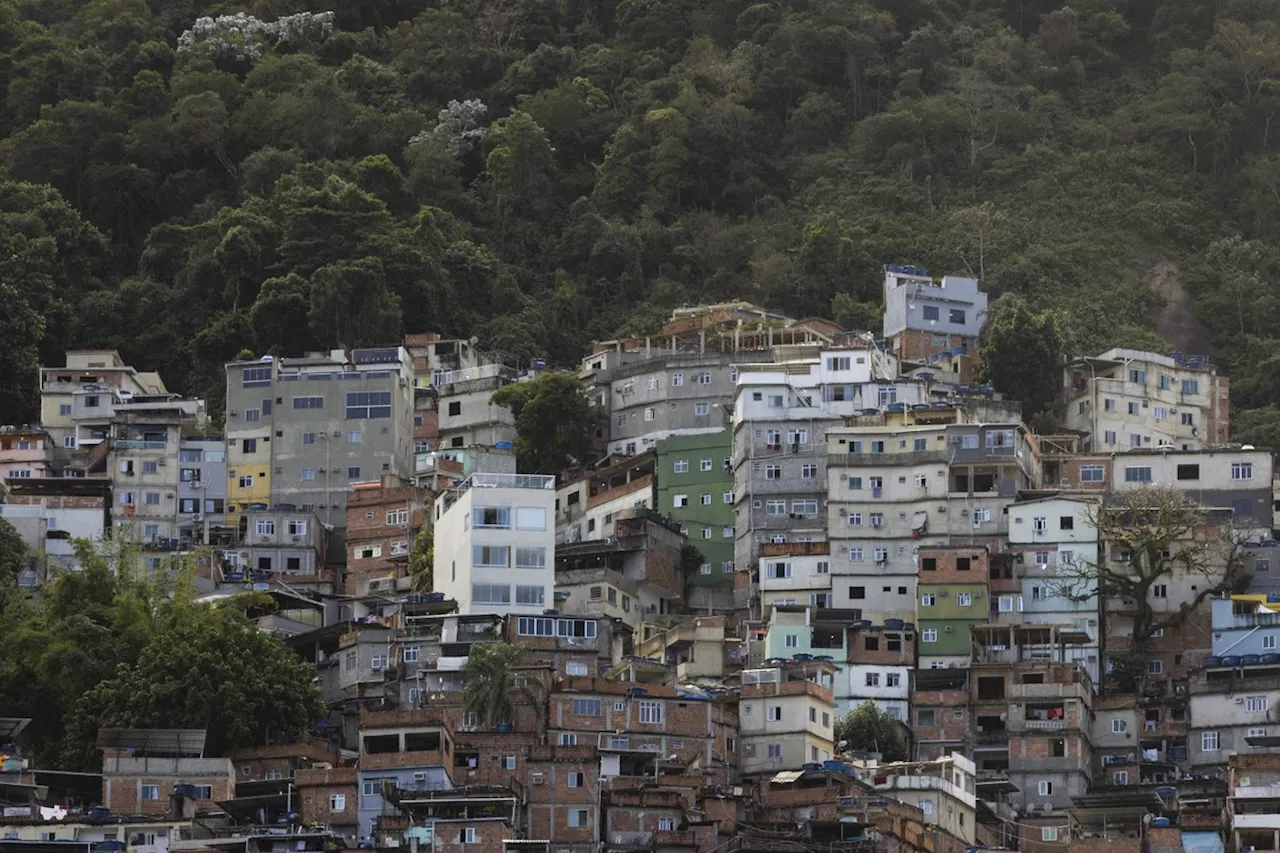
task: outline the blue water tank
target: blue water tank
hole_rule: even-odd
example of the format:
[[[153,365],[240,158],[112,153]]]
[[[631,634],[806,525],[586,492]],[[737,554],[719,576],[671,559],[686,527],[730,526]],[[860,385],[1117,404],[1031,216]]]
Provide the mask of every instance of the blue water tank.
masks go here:
[[[1280,654],[1272,653],[1260,655],[1260,663],[1264,665],[1271,665],[1280,663]]]
[[[1234,667],[1240,665],[1241,661],[1239,656],[1230,655],[1221,657],[1221,665],[1227,667]]]
[[[1260,655],[1254,654],[1248,654],[1241,656],[1241,665],[1252,666],[1260,663]]]
[[[547,368],[547,363],[546,359],[540,358],[535,358],[530,361],[531,369],[539,370]]]
[[[900,630],[904,628],[904,622],[902,619],[893,618],[885,620],[885,629]]]
[[[509,441],[495,441],[492,445],[500,450],[509,450],[515,446],[515,444]]]
[[[1157,817],[1152,822],[1152,826],[1160,828],[1166,828],[1170,826],[1170,820],[1166,817]]]
[[[1222,666],[1222,658],[1215,656],[1207,656],[1204,660],[1204,664],[1206,668],[1214,668]]]

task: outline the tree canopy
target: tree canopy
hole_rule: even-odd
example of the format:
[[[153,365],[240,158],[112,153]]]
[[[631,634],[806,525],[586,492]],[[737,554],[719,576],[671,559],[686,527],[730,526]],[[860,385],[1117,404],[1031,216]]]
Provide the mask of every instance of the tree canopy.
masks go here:
[[[556,474],[573,465],[586,462],[593,434],[594,413],[575,373],[543,373],[531,380],[514,383],[497,390],[492,399],[494,403],[511,409],[516,422],[517,434],[516,448],[518,469],[522,472]]]
[[[846,744],[843,748],[852,751],[878,752],[884,761],[903,761],[909,758],[907,730],[902,722],[888,715],[870,700],[863,702],[847,714],[836,720],[834,731],[836,742]]]
[[[993,298],[1019,297],[1033,318],[1057,310],[1068,355],[1129,343],[1212,354],[1231,375],[1242,439],[1276,433],[1274,362],[1280,355],[1280,165],[1273,120],[1280,98],[1280,0],[1093,0],[1069,5],[1048,0],[795,0],[785,4],[637,1],[539,5],[525,0],[226,0],[53,0],[42,2],[0,1],[0,299],[0,406],[14,422],[35,418],[35,367],[68,347],[112,346],[139,368],[160,370],[173,389],[222,400],[222,363],[244,348],[285,356],[316,348],[387,341],[406,330],[473,336],[518,358],[573,364],[590,340],[653,332],[668,310],[690,302],[747,299],[800,316],[829,313],[848,325],[877,327],[882,263],[898,261],[979,277]]]

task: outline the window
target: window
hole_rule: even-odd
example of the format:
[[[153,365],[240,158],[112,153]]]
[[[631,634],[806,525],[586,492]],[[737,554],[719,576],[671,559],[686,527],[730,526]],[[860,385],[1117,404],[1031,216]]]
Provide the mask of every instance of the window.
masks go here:
[[[268,367],[245,368],[242,373],[242,383],[243,387],[251,387],[269,384],[272,377],[272,368]]]
[[[60,404],[59,409],[59,414],[62,416],[66,416],[71,415],[72,411],[72,406],[69,404]]]
[[[1051,796],[1053,792],[1053,785],[1051,781],[1045,780],[1040,780],[1037,785],[1037,791],[1039,796]]]
[[[770,722],[781,721],[781,706],[766,706],[766,720]]]
[[[866,674],[865,679],[865,686],[870,687],[879,687],[880,683],[880,673],[871,672]]]
[[[678,494],[673,496],[673,508],[683,508],[688,506],[688,495],[684,494]]]
[[[317,440],[317,434],[313,432],[304,432],[302,435],[302,445],[314,445]]]
[[[1152,469],[1148,466],[1125,466],[1124,475],[1125,482],[1152,482]]]
[[[142,464],[142,471],[144,474],[151,473],[158,473],[158,461],[152,461],[144,460]]]
[[[1275,635],[1264,635],[1262,638],[1262,648],[1268,650],[1273,650],[1277,648],[1277,639]]]
[[[862,547],[851,547],[849,553],[849,558],[851,562],[861,562],[864,558],[864,553]]]
[[[270,519],[258,519],[255,524],[255,532],[261,535],[273,535],[276,531],[275,521]]]
[[[639,701],[638,706],[639,722],[642,724],[662,724],[664,720],[664,708],[663,703],[656,701]]]
[[[1118,734],[1122,734],[1127,732],[1127,721],[1123,719],[1113,719],[1111,728],[1113,733]]]
[[[694,410],[695,416],[701,417],[709,415],[709,404],[705,402],[699,402],[694,404]]]
[[[1154,584],[1152,587],[1152,598],[1168,598],[1168,584]]]
[[[937,306],[925,305],[922,308],[922,319],[928,321],[935,321],[939,319],[939,309]]]
[[[261,419],[261,409],[256,408],[245,409],[244,416],[244,420],[247,422],[259,422]]]
[[[506,585],[486,584],[472,584],[472,603],[497,604],[510,604],[510,587]]]
[[[392,526],[406,526],[408,523],[408,509],[387,510],[386,517],[386,524]]]
[[[256,453],[257,438],[246,438],[242,440],[242,449],[244,453]]]
[[[159,800],[159,786],[152,784],[143,784],[141,787],[141,800]]]
[[[349,431],[347,437],[348,443],[355,444],[362,443],[362,433],[359,431]]]
[[[1252,463],[1244,462],[1232,463],[1231,470],[1231,476],[1232,480],[1248,480],[1253,478],[1253,468]]]
[[[978,508],[973,510],[972,517],[975,524],[988,523],[991,521],[990,509],[986,508]]]
[[[921,595],[921,606],[928,607],[934,606],[936,602],[936,594],[926,593]]]
[[[785,500],[777,499],[767,500],[765,504],[766,515],[773,516],[779,516],[786,515],[787,511],[787,505]]]
[[[1045,532],[1047,529],[1047,517],[1033,517],[1033,531],[1038,532]]]
[[[922,630],[920,635],[922,643],[937,643],[937,630],[931,628]]]
[[[546,549],[542,547],[516,547],[516,560],[515,564],[517,568],[524,568],[541,569],[546,567]],[[498,555],[498,559],[506,560],[504,555]],[[506,551],[505,547],[500,550]],[[501,565],[505,565],[505,561]]]
[[[73,449],[77,447],[77,440],[75,435],[63,436],[63,444],[64,448],[69,448]]]
[[[971,597],[971,593],[957,593],[956,598],[956,602],[957,606],[968,607],[972,605]]]
[[[146,505],[158,505],[160,502],[160,493],[156,492],[146,492],[144,496]]]
[[[1206,731],[1201,733],[1201,750],[1206,752],[1219,751],[1219,733],[1216,731]]]
[[[653,421],[655,418],[655,411],[653,407],[649,407],[644,409],[644,420],[648,422],[649,421]]]
[[[887,563],[888,557],[888,549],[882,548],[877,548],[873,550],[873,557],[875,562],[881,564]]]
[[[1153,408],[1153,417],[1157,420],[1167,420],[1169,416],[1169,411],[1167,407],[1161,407],[1157,406]]]
[[[391,392],[387,391],[380,392],[347,392],[346,397],[346,419],[378,419],[391,417]],[[457,414],[452,410],[459,403],[450,403],[450,414]]]
[[[305,397],[296,397],[292,398],[292,408],[296,410],[311,409],[323,409],[324,398],[321,396],[307,396]]]
[[[933,814],[933,805],[932,801],[923,799],[918,802],[918,806],[923,814],[927,816]]]
[[[1117,442],[1116,432],[1112,431],[1104,431],[1104,443],[1107,445],[1115,445]]]
[[[953,324],[964,324],[966,315],[965,311],[960,309],[949,309],[949,322]]]
[[[767,745],[767,757],[771,759],[777,759],[781,758],[781,743],[773,743]]]
[[[780,465],[774,464],[765,465],[765,480],[780,480],[782,470]]]
[[[1268,698],[1265,696],[1251,696],[1246,698],[1245,704],[1247,712],[1266,712],[1268,709]]]
[[[517,585],[516,590],[516,603],[522,605],[532,605],[541,606],[546,604],[545,587],[532,585]]]
[[[572,732],[560,732],[558,738],[558,743],[562,746],[576,746],[578,742],[577,734]]]
[[[301,468],[300,480],[305,481],[314,481],[316,477],[316,469],[312,468]]]
[[[1041,830],[1042,842],[1057,842],[1059,827],[1055,826],[1042,826]],[[1049,783],[1041,782],[1042,786]]]
[[[361,468],[357,466],[352,466],[347,468],[347,475],[349,479],[358,479],[361,475]]]
[[[1183,379],[1181,385],[1183,395],[1193,395],[1198,394],[1198,380],[1192,379]]]
[[[1050,552],[1039,551],[1034,553],[1034,559],[1035,565],[1042,567],[1049,565],[1050,561]]]
[[[812,516],[817,514],[818,510],[818,501],[815,499],[808,499],[804,500],[792,500],[792,514]]]
[[[476,830],[472,827],[463,827],[459,828],[458,843],[463,844],[473,844],[477,842]]]
[[[505,568],[510,565],[509,556],[510,549],[506,546],[491,546],[475,545],[473,549],[473,566],[484,567],[498,567]]]
[[[802,479],[815,479],[817,471],[817,464],[808,463],[801,466],[801,475]]]
[[[602,716],[602,703],[600,699],[586,698],[574,698],[572,701],[572,714],[580,716]]]

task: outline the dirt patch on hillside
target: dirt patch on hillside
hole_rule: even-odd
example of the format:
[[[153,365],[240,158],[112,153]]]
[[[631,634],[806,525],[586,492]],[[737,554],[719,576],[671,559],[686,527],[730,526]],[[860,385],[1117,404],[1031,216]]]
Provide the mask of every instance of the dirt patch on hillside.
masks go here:
[[[1206,353],[1210,345],[1210,335],[1208,329],[1195,318],[1193,300],[1181,284],[1177,265],[1168,261],[1160,261],[1150,271],[1150,284],[1154,292],[1162,298],[1165,304],[1155,321],[1155,330],[1177,350],[1188,353]]]

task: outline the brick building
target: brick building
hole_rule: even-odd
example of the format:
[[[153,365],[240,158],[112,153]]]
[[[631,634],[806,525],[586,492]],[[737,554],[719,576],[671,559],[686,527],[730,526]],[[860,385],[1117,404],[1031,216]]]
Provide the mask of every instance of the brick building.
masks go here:
[[[429,496],[405,479],[388,474],[380,480],[353,484],[347,497],[346,526],[347,570],[342,586],[347,595],[360,595],[368,592],[371,579],[407,577],[409,555],[416,534],[429,519]]]

